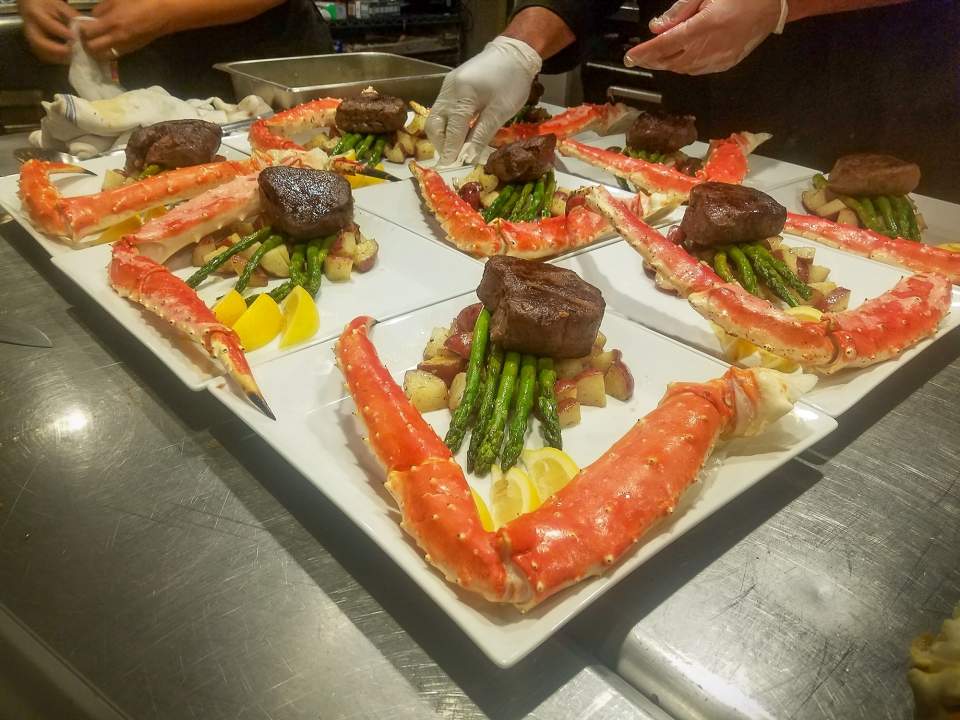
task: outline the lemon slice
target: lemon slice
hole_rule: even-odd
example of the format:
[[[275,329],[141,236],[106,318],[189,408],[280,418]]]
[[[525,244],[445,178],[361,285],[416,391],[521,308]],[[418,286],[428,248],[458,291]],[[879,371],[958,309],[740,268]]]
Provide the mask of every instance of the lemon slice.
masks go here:
[[[283,316],[277,303],[268,294],[261,294],[254,302],[234,323],[233,328],[238,335],[245,351],[252,351],[267,344],[280,333],[283,323]]]
[[[491,491],[491,509],[494,526],[498,528],[508,523],[523,514],[534,510],[541,504],[536,488],[525,471],[517,467],[513,467],[505,474],[501,475],[498,467]]]
[[[522,460],[538,493],[539,498],[543,501],[564,487],[572,478],[578,474],[580,469],[570,456],[560,450],[550,447],[546,447],[538,450],[523,450]]]
[[[214,314],[219,322],[231,328],[247,309],[244,299],[236,290],[231,290],[218,301],[213,309]]]
[[[130,234],[139,229],[146,222],[162,215],[166,212],[165,206],[159,206],[132,216],[104,230],[98,238],[96,243],[112,243],[126,235]]]
[[[471,494],[477,509],[482,528],[486,531],[491,532],[494,528],[492,517],[490,511],[481,496],[472,488],[470,488]]]
[[[285,301],[283,307],[283,331],[278,345],[282,349],[306,341],[315,335],[319,327],[319,315],[313,298],[302,286],[296,286]]]
[[[822,312],[811,306],[801,305],[794,307],[790,307],[785,310],[786,314],[797,318],[804,321],[813,322],[818,322],[822,320]]]

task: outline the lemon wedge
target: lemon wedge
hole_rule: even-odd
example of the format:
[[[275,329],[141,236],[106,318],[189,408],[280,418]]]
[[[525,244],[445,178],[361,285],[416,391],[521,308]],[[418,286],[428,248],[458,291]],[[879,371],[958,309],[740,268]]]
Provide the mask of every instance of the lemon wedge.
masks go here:
[[[231,290],[218,301],[213,309],[214,314],[219,322],[231,328],[247,309],[245,302],[240,293],[235,290]]]
[[[502,474],[498,467],[495,472],[491,492],[491,507],[493,523],[495,527],[499,528],[525,513],[531,512],[541,504],[536,488],[527,473],[518,467],[513,467],[506,474]]]
[[[283,331],[278,345],[282,349],[304,342],[315,335],[319,327],[319,315],[313,298],[302,286],[296,286],[285,301],[283,307]]]
[[[159,206],[130,217],[108,228],[101,233],[97,240],[97,244],[114,242],[119,239],[138,230],[146,222],[162,215],[166,212],[165,206]]]
[[[470,488],[471,494],[477,509],[482,528],[487,532],[491,532],[495,529],[490,511],[483,499],[473,488]]]
[[[268,294],[261,294],[254,302],[234,323],[233,328],[238,335],[245,351],[252,351],[265,345],[275,338],[281,331],[283,323],[283,316],[277,303]]]
[[[523,450],[522,460],[537,491],[539,498],[542,502],[561,489],[575,476],[579,473],[579,468],[570,456],[560,450],[550,447],[545,447],[538,450]]]
[[[953,242],[955,243],[947,243],[936,246],[941,249],[950,251],[955,252],[960,252],[960,243]]]
[[[355,174],[353,175],[347,175],[346,177],[352,189],[355,189],[385,182],[383,179],[370,177],[363,175]],[[383,164],[379,162],[374,169],[383,170]]]
[[[794,307],[790,307],[785,310],[786,314],[807,322],[818,322],[822,320],[822,312],[811,306],[803,305]]]

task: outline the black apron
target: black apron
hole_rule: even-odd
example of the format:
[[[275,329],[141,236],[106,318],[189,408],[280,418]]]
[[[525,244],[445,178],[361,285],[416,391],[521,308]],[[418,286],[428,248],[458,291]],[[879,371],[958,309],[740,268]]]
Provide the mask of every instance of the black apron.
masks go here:
[[[286,0],[288,1],[244,22],[185,31],[160,38],[138,51],[121,58],[119,62],[120,83],[128,89],[159,85],[174,95],[184,99],[217,96],[228,100],[235,97],[228,74],[212,68],[214,63],[242,60],[329,53],[333,51],[329,28],[312,0]]]

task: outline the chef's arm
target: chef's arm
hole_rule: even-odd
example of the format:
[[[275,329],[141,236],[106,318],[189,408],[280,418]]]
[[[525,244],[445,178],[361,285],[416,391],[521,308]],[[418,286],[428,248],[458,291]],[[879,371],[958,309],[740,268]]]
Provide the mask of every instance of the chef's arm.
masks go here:
[[[620,8],[622,0],[595,0],[588,2],[581,0],[518,0],[509,24],[502,35],[523,41],[535,49],[544,61],[543,72],[548,73],[564,72],[573,68],[585,57],[593,40],[600,35],[602,22]]]
[[[788,0],[788,8],[787,21],[789,22],[813,16],[837,13],[887,5],[900,4],[909,0]]]
[[[210,26],[230,24],[246,21],[276,6],[283,4],[284,0],[160,0],[160,4],[165,7],[162,13],[168,18],[169,28],[166,34]]]

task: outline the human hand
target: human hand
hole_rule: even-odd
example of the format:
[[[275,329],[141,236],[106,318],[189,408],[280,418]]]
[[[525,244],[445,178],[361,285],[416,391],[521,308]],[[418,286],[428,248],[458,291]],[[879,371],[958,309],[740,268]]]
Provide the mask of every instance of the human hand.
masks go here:
[[[485,46],[483,51],[452,71],[447,75],[425,125],[427,135],[439,154],[438,166],[449,166],[459,161],[472,162],[480,156],[497,130],[520,110],[529,95],[531,85],[542,64],[539,54],[525,42],[511,37],[499,36]],[[469,123],[479,112],[479,116],[471,132]],[[464,144],[469,132],[469,141]]]
[[[650,21],[649,28],[659,36],[638,45],[628,51],[624,59],[625,65],[642,67],[695,75],[725,71],[739,63],[757,47],[769,34],[781,32],[787,16],[787,4],[786,0],[683,0],[678,0],[664,14]]]
[[[144,47],[158,37],[167,34],[169,21],[166,3],[161,0],[102,0],[92,10],[93,20],[83,24],[81,31],[84,43],[89,53],[99,60],[111,60]]]
[[[71,45],[75,38],[69,26],[73,18],[80,14],[63,0],[18,0],[18,10],[24,24],[24,35],[33,53],[42,61],[52,63],[67,64],[70,60]]]

